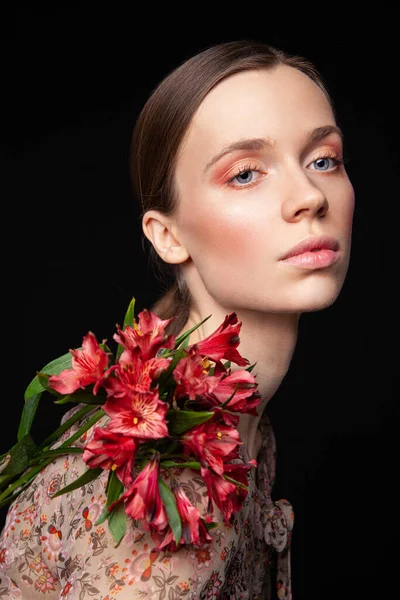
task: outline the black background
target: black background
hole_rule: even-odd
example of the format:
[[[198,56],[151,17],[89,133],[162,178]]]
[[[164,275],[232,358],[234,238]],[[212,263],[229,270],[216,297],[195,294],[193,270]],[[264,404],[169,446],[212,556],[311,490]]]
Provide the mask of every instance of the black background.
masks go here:
[[[129,183],[128,156],[131,132],[139,111],[157,82],[189,56],[211,44],[236,39],[257,39],[310,59],[319,68],[333,97],[349,158],[347,169],[356,194],[352,257],[347,280],[338,301],[327,310],[301,316],[299,340],[289,372],[267,409],[274,426],[278,448],[275,499],[286,497],[295,510],[292,556],[293,599],[359,598],[376,590],[380,597],[392,598],[397,588],[394,547],[397,515],[395,439],[398,431],[398,414],[394,396],[397,310],[396,294],[398,267],[395,255],[399,169],[396,127],[398,103],[396,84],[398,53],[390,17],[351,24],[338,17],[335,5],[327,5],[319,26],[307,24],[309,5],[297,27],[288,31],[285,20],[277,21],[250,9],[216,25],[210,12],[198,11],[191,17],[177,22],[172,13],[126,11],[17,9],[5,30],[1,148],[5,177],[11,184],[2,204],[10,213],[3,219],[3,385],[4,427],[0,452],[4,452],[15,442],[24,391],[36,371],[71,348],[79,346],[87,330],[111,341],[116,322],[121,322],[131,297],[136,296],[136,313],[159,297],[159,285],[149,267],[142,248],[139,212]],[[65,409],[42,403],[32,432],[37,439],[54,429]]]

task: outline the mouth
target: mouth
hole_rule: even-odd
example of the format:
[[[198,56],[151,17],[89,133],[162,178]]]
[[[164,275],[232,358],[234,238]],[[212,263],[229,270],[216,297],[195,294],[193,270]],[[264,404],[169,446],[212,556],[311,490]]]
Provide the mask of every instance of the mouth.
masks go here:
[[[339,243],[337,239],[330,236],[321,236],[317,237],[309,237],[292,247],[289,251],[280,258],[279,261],[306,269],[314,269],[327,267],[335,263],[339,257]]]

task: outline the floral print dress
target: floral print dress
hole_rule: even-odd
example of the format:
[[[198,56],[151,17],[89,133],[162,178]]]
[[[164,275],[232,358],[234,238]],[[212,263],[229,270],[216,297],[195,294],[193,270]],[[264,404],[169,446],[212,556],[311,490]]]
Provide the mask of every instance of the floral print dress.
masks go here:
[[[222,514],[215,510],[214,517],[222,524],[209,532],[214,541],[201,547],[186,545],[176,552],[152,552],[154,544],[148,532],[136,521],[129,518],[126,534],[117,548],[105,520],[99,527],[95,524],[106,502],[105,488],[108,476],[107,470],[97,479],[69,493],[53,498],[54,494],[80,476],[88,467],[78,454],[57,457],[23,490],[10,506],[0,538],[0,600],[40,599],[57,600],[134,600],[158,599],[175,600],[182,598],[189,600],[249,600],[268,599],[272,598],[271,566],[276,559],[276,587],[278,599],[291,600],[290,547],[294,517],[292,508],[287,500],[271,501],[271,490],[275,478],[276,448],[274,433],[265,410],[259,424],[263,441],[258,457],[258,466],[248,472],[250,490],[240,511],[233,514],[228,527],[223,522]],[[205,516],[208,500],[204,481],[193,470],[180,470],[179,480],[190,500]],[[90,417],[90,412],[81,422],[73,425],[54,446],[59,445]],[[92,427],[74,444],[81,447],[88,442],[93,434]],[[246,448],[243,444],[239,450],[242,461],[250,460]],[[81,407],[76,407],[63,416],[64,421]],[[107,416],[95,426],[107,423]]]

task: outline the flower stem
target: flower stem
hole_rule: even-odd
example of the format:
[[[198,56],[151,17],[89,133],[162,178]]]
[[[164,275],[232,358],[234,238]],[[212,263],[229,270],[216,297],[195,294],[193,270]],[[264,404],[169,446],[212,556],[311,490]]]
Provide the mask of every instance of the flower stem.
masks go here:
[[[50,435],[36,448],[35,452],[39,452],[43,449],[50,445],[52,442],[56,440],[68,429],[77,421],[78,421],[88,413],[94,409],[94,406],[87,404],[78,411]]]
[[[19,487],[27,484],[47,465],[54,460],[54,456],[51,456],[29,470],[16,481],[8,486],[0,495],[0,507],[3,500],[7,499]],[[67,448],[105,414],[104,411],[100,409],[74,434],[59,446],[58,449]],[[94,406],[89,406],[92,411]],[[40,454],[38,458],[40,459]]]

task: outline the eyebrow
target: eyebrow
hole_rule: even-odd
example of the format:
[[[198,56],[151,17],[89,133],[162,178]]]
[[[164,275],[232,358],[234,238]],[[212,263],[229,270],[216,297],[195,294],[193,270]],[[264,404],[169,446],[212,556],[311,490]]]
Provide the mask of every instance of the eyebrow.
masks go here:
[[[257,138],[241,139],[226,146],[209,161],[204,169],[203,174],[204,174],[216,163],[224,156],[235,151],[244,150],[261,150],[274,147],[276,142],[270,138]],[[338,134],[344,144],[344,135],[342,130],[338,126],[330,125],[318,127],[310,131],[306,136],[305,145],[308,146],[323,139],[333,133]]]

